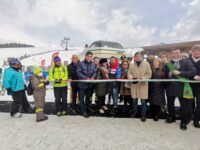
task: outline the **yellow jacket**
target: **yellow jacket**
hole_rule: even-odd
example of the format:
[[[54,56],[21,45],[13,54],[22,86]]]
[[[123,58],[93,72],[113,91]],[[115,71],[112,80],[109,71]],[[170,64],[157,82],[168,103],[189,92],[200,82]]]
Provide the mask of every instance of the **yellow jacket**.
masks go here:
[[[54,66],[55,67],[51,67],[49,73],[49,80],[54,82],[53,86],[56,87],[63,87],[67,86],[68,75],[68,71],[67,67],[62,66],[58,67]]]

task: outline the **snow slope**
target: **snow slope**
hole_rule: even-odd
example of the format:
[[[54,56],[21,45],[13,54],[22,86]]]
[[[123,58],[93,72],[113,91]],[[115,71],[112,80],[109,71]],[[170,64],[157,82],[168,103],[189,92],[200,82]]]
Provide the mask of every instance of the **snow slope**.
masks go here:
[[[63,61],[70,61],[71,55],[74,54],[79,54],[82,50],[83,52],[83,48],[79,47],[69,48],[68,52],[62,49],[53,48],[49,47],[41,48],[33,47],[35,48],[1,48],[0,51],[1,55],[0,56],[0,66],[2,66],[5,59],[6,61],[8,57],[15,57],[19,58],[22,56],[29,55],[33,55],[33,56],[22,60],[22,64],[27,66],[32,65],[40,65],[41,61],[41,60],[45,59],[46,64],[47,66],[50,64],[51,60],[52,54],[56,52],[59,52],[59,55]]]
[[[47,121],[38,123],[35,122],[35,115],[23,115],[23,117],[18,119],[10,118],[8,113],[0,113],[0,130],[1,128],[0,136],[1,150],[200,150],[200,144],[199,140],[200,138],[199,129],[195,129],[190,123],[187,131],[180,131],[179,126],[180,120],[172,124],[166,124],[163,119],[155,123],[152,119],[149,119],[144,123],[137,119],[94,117],[87,119],[80,116],[70,116],[58,117],[54,115],[49,115],[49,119]]]

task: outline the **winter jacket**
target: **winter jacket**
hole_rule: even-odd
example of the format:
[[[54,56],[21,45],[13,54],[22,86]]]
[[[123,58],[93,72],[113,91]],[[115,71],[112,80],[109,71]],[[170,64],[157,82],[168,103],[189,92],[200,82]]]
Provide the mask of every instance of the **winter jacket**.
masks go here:
[[[199,93],[200,87],[200,83],[192,83],[194,84],[190,84],[192,85],[193,93],[195,96]],[[200,60],[196,62],[191,58],[190,59],[195,67],[197,72],[196,76],[197,75],[200,76]]]
[[[25,88],[25,82],[24,84],[23,76],[21,71],[17,71],[14,69],[10,67],[11,68],[6,69],[3,76],[3,84],[6,89],[11,88],[12,91],[17,91],[24,90]]]
[[[120,68],[117,60],[116,59],[116,63],[111,65],[110,63],[109,72],[109,79],[120,79],[121,77],[121,68]],[[119,88],[119,83],[117,82],[110,82],[109,85],[109,90],[111,90],[113,88]]]
[[[150,66],[148,62],[144,61],[143,60],[139,66],[135,63],[131,64],[129,68],[128,75],[128,79],[132,80],[135,79],[150,79],[152,75],[152,71]],[[138,82],[135,84],[131,84],[131,94],[132,98],[148,99],[148,82]]]
[[[36,106],[37,107],[41,107],[43,108],[45,100],[46,93],[46,89],[45,82],[44,78],[40,77],[36,77],[35,75],[31,77],[30,80],[31,84],[33,88],[33,95]]]
[[[78,80],[78,77],[76,72],[77,68],[77,64],[74,64],[72,61],[72,63],[68,65],[68,79],[77,80]],[[73,82],[72,81],[71,86],[76,87],[77,86],[77,82]]]
[[[56,67],[58,66],[53,66],[55,67],[50,68],[49,75],[49,80],[54,82],[53,86],[56,87],[63,87],[67,86],[68,75],[68,71],[67,67],[62,66]]]
[[[108,92],[108,83],[104,82],[100,83],[96,83],[95,85],[95,88],[96,96],[105,96]],[[97,71],[97,79],[101,80],[102,79],[108,79],[108,69],[104,67],[100,66],[99,67]]]
[[[126,82],[121,82],[120,89],[120,95],[131,95],[130,88],[125,87]],[[124,70],[122,70],[121,77],[121,79],[128,79],[127,75],[128,71],[128,69]]]
[[[192,60],[187,59],[183,59],[179,61],[179,69],[178,69],[180,72],[180,77],[184,77],[189,79],[190,78],[194,77],[196,74],[196,70],[194,66],[191,61]],[[166,93],[168,96],[172,96],[183,97],[183,95],[184,83],[182,82],[171,82],[167,83],[167,86]],[[165,66],[165,76],[169,79],[177,79],[177,77],[173,75],[171,76],[170,77],[170,72],[167,66],[167,63]],[[169,61],[173,64],[174,64],[176,63],[172,60],[173,61]]]
[[[151,105],[157,105],[162,106],[166,105],[165,95],[164,90],[164,83],[162,82],[150,82],[149,85],[149,101]],[[165,73],[164,69],[156,68],[153,72],[152,70],[152,75],[151,79],[164,79],[165,77]]]
[[[92,62],[88,62],[85,60],[77,64],[77,68],[76,72],[78,77],[80,80],[84,80],[88,78],[95,78],[96,76],[97,69],[95,64]],[[86,88],[90,87],[91,89],[92,85],[93,84],[88,83],[84,83],[80,82],[78,84],[80,89],[81,88]]]

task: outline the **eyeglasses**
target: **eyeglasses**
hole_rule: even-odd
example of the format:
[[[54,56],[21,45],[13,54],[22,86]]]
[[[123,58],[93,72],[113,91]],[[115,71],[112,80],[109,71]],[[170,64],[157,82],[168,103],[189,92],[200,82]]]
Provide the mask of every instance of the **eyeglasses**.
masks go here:
[[[124,65],[129,65],[127,64],[121,64]]]

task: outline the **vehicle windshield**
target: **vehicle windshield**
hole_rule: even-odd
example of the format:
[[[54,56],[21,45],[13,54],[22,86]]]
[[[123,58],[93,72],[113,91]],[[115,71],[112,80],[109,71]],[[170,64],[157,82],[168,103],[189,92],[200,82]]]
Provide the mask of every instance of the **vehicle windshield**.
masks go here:
[[[98,41],[93,43],[90,45],[90,48],[95,47],[108,47],[112,48],[123,49],[122,45],[118,44],[120,43],[114,42],[102,41]]]

